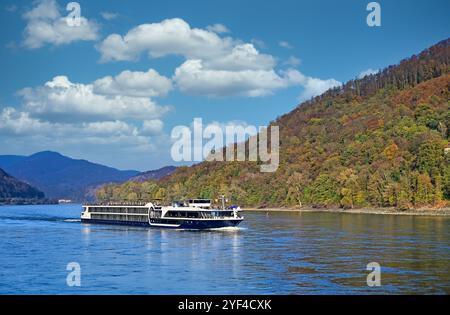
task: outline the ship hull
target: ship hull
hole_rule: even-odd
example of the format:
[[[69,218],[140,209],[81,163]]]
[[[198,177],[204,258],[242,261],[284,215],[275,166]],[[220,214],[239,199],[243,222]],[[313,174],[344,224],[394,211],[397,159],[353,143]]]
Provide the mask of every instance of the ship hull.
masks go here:
[[[241,223],[242,219],[226,220],[195,220],[183,221],[172,224],[159,225],[158,223],[152,224],[147,223],[149,222],[127,221],[111,220],[89,219],[80,219],[84,223],[101,224],[118,225],[139,226],[143,227],[158,228],[186,229],[198,230],[213,229],[229,227],[235,227]]]

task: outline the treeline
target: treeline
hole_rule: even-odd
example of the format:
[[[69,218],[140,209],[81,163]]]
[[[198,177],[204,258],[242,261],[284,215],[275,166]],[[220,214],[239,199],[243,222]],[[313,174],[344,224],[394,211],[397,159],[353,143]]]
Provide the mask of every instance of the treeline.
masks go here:
[[[392,65],[375,74],[368,75],[360,79],[350,80],[342,86],[334,88],[306,102],[301,106],[309,106],[321,101],[334,98],[338,96],[348,98],[359,96],[365,98],[372,96],[379,90],[385,88],[389,88],[404,89],[409,87],[413,87],[421,83],[438,77],[449,72],[450,64],[450,54],[449,50],[450,39],[446,39],[423,51],[419,54],[403,60],[397,65]]]
[[[446,40],[395,66],[391,66],[377,74],[346,83],[342,89],[335,89],[302,105],[271,123],[280,127],[280,166],[275,173],[261,173],[257,162],[203,162],[193,166],[179,168],[172,175],[157,181],[105,186],[97,191],[97,198],[101,200],[134,200],[156,198],[170,200],[190,197],[213,198],[225,193],[234,203],[250,206],[282,206],[291,207],[309,205],[321,207],[330,206],[340,206],[346,208],[369,206],[407,208],[448,205],[450,198],[450,153],[448,149],[450,130],[450,101],[449,40]]]

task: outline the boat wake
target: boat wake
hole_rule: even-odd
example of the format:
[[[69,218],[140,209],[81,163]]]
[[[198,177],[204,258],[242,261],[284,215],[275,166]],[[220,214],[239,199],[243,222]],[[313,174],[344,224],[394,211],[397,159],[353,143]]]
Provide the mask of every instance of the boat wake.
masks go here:
[[[243,227],[233,226],[235,227],[227,227],[213,228],[195,229],[182,228],[176,229],[174,230],[182,231],[186,231],[205,232],[211,231],[226,232],[233,232],[245,230],[247,229]]]
[[[229,227],[213,228],[207,230],[216,231],[237,231],[245,229],[245,228],[240,227],[236,226],[234,227]]]
[[[81,222],[81,219],[64,219],[66,220],[62,220],[65,222]]]
[[[21,221],[36,221],[57,222],[81,222],[81,219],[71,218],[56,217],[46,216],[0,216],[0,220]]]

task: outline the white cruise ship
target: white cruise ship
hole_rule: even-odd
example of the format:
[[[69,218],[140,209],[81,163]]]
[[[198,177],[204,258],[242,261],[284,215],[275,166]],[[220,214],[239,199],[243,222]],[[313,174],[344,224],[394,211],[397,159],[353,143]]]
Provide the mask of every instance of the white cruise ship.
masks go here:
[[[81,214],[81,222],[112,224],[133,225],[164,228],[191,229],[207,229],[229,227],[237,226],[243,219],[240,213],[240,207],[235,206],[225,207],[223,199],[221,209],[212,207],[211,200],[205,199],[192,199],[182,202],[174,202],[169,206],[164,206],[151,202],[146,203],[142,202],[126,203],[90,204],[83,205],[83,210]]]

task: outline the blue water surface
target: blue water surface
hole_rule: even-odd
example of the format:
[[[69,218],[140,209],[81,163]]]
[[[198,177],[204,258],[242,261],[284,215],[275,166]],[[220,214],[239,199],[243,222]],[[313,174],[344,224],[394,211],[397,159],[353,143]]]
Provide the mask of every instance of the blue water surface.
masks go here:
[[[428,217],[327,213],[282,213],[244,212],[245,219],[239,229],[208,231],[190,231],[119,226],[84,224],[79,221],[81,205],[40,205],[36,206],[0,206],[0,294],[351,294],[450,293],[450,219],[445,217]],[[381,286],[369,287],[366,281],[368,273],[366,267],[372,261],[381,265]],[[66,268],[73,261],[81,266],[81,286],[68,287],[66,279],[70,272]]]

